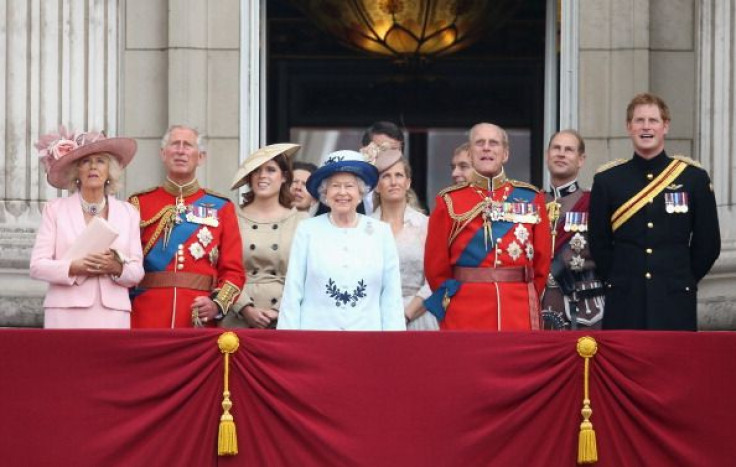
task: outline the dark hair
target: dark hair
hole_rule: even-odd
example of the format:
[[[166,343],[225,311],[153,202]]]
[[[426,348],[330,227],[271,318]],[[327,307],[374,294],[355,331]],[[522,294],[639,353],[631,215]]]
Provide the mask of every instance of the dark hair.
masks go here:
[[[362,146],[366,146],[370,144],[374,135],[379,134],[385,135],[400,142],[403,148],[405,142],[402,130],[394,123],[386,121],[379,121],[374,123],[365,130],[362,137]]]
[[[314,164],[310,162],[300,161],[294,161],[292,164],[292,168],[294,171],[297,170],[303,170],[309,172],[310,174],[317,170],[317,166]]]
[[[291,208],[292,196],[290,192],[290,187],[293,180],[293,174],[290,159],[283,154],[279,154],[272,159],[271,160],[275,162],[281,170],[284,181],[279,190],[279,204],[287,208]],[[251,187],[251,190],[243,194],[243,197],[241,207],[244,207],[253,202],[254,198],[254,194]],[[247,182],[252,188],[251,178],[255,172],[255,170],[247,175]],[[264,164],[268,162],[267,160]]]
[[[627,108],[627,123],[632,121],[635,108],[641,105],[656,105],[659,109],[663,121],[668,122],[670,121],[670,112],[668,107],[664,100],[658,96],[651,93],[640,93],[631,100]]]

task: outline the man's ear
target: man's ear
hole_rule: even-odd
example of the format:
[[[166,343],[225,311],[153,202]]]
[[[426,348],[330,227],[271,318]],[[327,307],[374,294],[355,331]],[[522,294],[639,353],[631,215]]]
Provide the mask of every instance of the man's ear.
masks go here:
[[[207,157],[207,151],[200,151],[199,155],[198,166],[201,166],[205,161]]]

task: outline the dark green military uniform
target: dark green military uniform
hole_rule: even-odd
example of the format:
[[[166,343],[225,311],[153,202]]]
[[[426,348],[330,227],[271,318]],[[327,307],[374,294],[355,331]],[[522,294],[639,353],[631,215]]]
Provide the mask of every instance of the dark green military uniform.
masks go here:
[[[590,247],[599,274],[606,282],[606,297],[603,329],[697,330],[696,302],[697,284],[708,272],[720,253],[720,235],[715,198],[708,174],[694,162],[686,158],[675,157],[685,163],[684,169],[655,196],[646,195],[643,190],[670,170],[673,159],[663,152],[649,161],[637,155],[630,159],[600,170],[595,177],[591,195],[590,214]],[[631,216],[632,210],[623,209],[617,213],[629,218],[614,229],[611,218],[623,204],[638,198],[644,199],[643,207]]]

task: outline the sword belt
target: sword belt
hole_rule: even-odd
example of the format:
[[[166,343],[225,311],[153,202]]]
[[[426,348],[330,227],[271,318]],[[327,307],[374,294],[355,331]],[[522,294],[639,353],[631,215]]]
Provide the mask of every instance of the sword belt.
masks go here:
[[[142,288],[185,288],[203,291],[211,291],[213,286],[214,280],[213,276],[187,272],[175,272],[164,271],[160,272],[152,272],[146,273],[143,279],[138,286]]]
[[[453,274],[455,279],[461,282],[490,283],[497,282],[523,282],[525,283],[532,282],[534,275],[532,268],[529,266],[519,266],[495,268],[486,268],[464,267],[456,266],[453,270]]]

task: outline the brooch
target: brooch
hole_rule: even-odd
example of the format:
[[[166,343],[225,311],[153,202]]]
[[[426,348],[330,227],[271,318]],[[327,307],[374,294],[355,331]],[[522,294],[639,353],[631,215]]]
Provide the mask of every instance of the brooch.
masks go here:
[[[213,238],[213,236],[211,232],[207,227],[204,227],[199,230],[197,237],[199,241],[205,248],[212,242]]]
[[[205,250],[197,241],[189,246],[189,251],[192,256],[195,260],[199,260],[200,259],[205,255]]]

